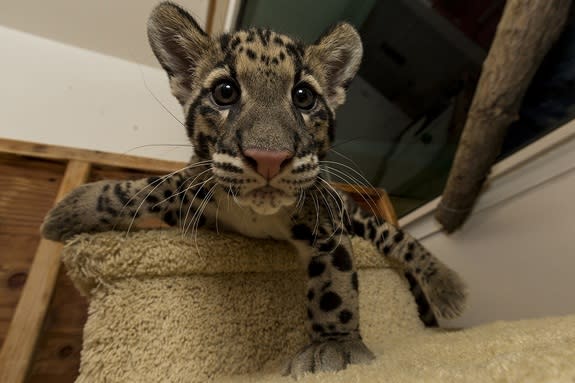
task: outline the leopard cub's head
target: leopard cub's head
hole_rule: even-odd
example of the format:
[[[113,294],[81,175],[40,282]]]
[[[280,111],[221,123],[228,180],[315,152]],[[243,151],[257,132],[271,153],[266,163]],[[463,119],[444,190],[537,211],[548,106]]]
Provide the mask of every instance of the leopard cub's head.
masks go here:
[[[319,160],[325,156],[333,139],[335,109],[344,102],[346,89],[358,69],[362,54],[361,40],[353,27],[345,23],[337,25],[311,45],[305,46],[284,35],[261,29],[242,30],[213,37],[207,36],[187,12],[173,3],[165,2],[154,8],[148,23],[148,37],[154,53],[169,76],[172,92],[184,109],[187,132],[199,160],[210,160],[214,179],[234,196],[237,202],[261,214],[273,214],[283,207],[295,204],[302,192],[319,183]]]

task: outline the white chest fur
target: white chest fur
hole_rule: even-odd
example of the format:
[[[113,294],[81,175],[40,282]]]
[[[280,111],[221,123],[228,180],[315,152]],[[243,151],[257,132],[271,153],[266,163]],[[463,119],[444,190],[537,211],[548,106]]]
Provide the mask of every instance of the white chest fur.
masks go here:
[[[290,225],[290,213],[288,208],[282,208],[277,213],[270,215],[261,215],[254,212],[249,207],[241,207],[228,196],[224,192],[215,194],[215,200],[208,209],[206,208],[205,213],[216,226],[220,230],[236,232],[243,235],[255,238],[271,238],[281,240],[289,239],[291,234]]]

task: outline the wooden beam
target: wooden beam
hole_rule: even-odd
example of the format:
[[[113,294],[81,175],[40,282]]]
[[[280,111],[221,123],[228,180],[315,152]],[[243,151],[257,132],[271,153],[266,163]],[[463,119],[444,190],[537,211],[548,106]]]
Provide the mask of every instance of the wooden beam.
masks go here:
[[[127,168],[144,170],[161,174],[168,173],[186,166],[184,162],[170,161],[127,155],[90,150],[73,148],[62,146],[51,145],[0,138],[0,152],[4,152],[14,154],[61,161],[76,160],[89,162],[95,164]],[[192,149],[190,147],[190,157],[192,153]]]
[[[20,383],[25,381],[34,353],[35,347],[41,331],[47,309],[51,299],[60,266],[60,255],[62,244],[42,239],[39,244],[33,261],[29,271],[28,277],[8,330],[0,355],[0,382]],[[68,192],[84,183],[88,177],[90,170],[90,164],[84,161],[70,160],[56,198],[56,202],[60,201]]]
[[[488,175],[491,167],[500,152],[505,134],[510,123],[517,119],[520,106],[526,91],[543,58],[559,36],[569,13],[570,0],[508,0],[489,53],[483,65],[483,69],[442,198],[435,216],[446,232],[452,232],[461,226],[469,215]]]
[[[218,35],[225,32],[225,23],[226,17],[230,3],[230,0],[213,0],[213,8],[211,11],[210,29],[209,34],[213,36]]]
[[[209,0],[208,7],[206,22],[205,32],[209,35],[213,34],[212,29],[213,31],[214,18],[215,14],[216,2],[218,0]]]
[[[398,226],[398,219],[392,204],[386,191],[385,190],[366,186],[335,182],[329,182],[335,188],[351,195],[355,201],[362,205],[365,209],[382,218],[395,226]]]

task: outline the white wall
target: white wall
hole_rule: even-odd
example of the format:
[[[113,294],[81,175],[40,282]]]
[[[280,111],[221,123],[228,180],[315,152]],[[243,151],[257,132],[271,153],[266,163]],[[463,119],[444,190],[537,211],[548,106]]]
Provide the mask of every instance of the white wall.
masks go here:
[[[146,21],[152,8],[160,0],[139,0],[135,1],[117,0],[49,0],[45,1],[31,0],[0,0],[0,25],[30,33],[65,43],[152,66],[157,66],[156,60],[148,47],[146,32]],[[205,26],[209,0],[178,0],[177,2],[188,9],[197,20],[201,26]]]
[[[0,26],[0,44],[2,51],[0,78],[0,137],[91,149],[185,161],[189,159],[191,152],[190,147],[157,147],[136,149],[142,145],[167,144],[188,144],[184,128],[163,109],[146,88],[146,83],[156,97],[181,120],[182,116],[179,105],[169,91],[167,77],[162,70],[138,64],[9,29]]]
[[[568,139],[551,150],[525,163],[517,169],[490,182],[487,190],[481,197],[473,214],[461,230],[451,235],[446,235],[439,230],[439,226],[433,219],[432,212],[403,226],[423,242],[428,249],[461,273],[470,288],[469,308],[461,319],[450,322],[449,326],[468,326],[496,320],[531,318],[575,313],[575,204],[572,199],[575,194],[575,120],[555,133],[559,135],[571,135]]]

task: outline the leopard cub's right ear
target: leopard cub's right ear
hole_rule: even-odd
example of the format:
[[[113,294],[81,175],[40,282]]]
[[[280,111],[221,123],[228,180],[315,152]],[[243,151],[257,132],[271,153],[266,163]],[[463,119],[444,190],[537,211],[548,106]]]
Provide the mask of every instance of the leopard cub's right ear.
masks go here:
[[[175,84],[179,88],[191,85],[189,79],[193,75],[199,60],[209,49],[211,39],[200,27],[191,15],[181,7],[171,2],[162,2],[153,9],[148,21],[147,28],[149,42],[153,51],[159,62],[170,78],[174,95],[183,103],[187,89],[174,89]]]

